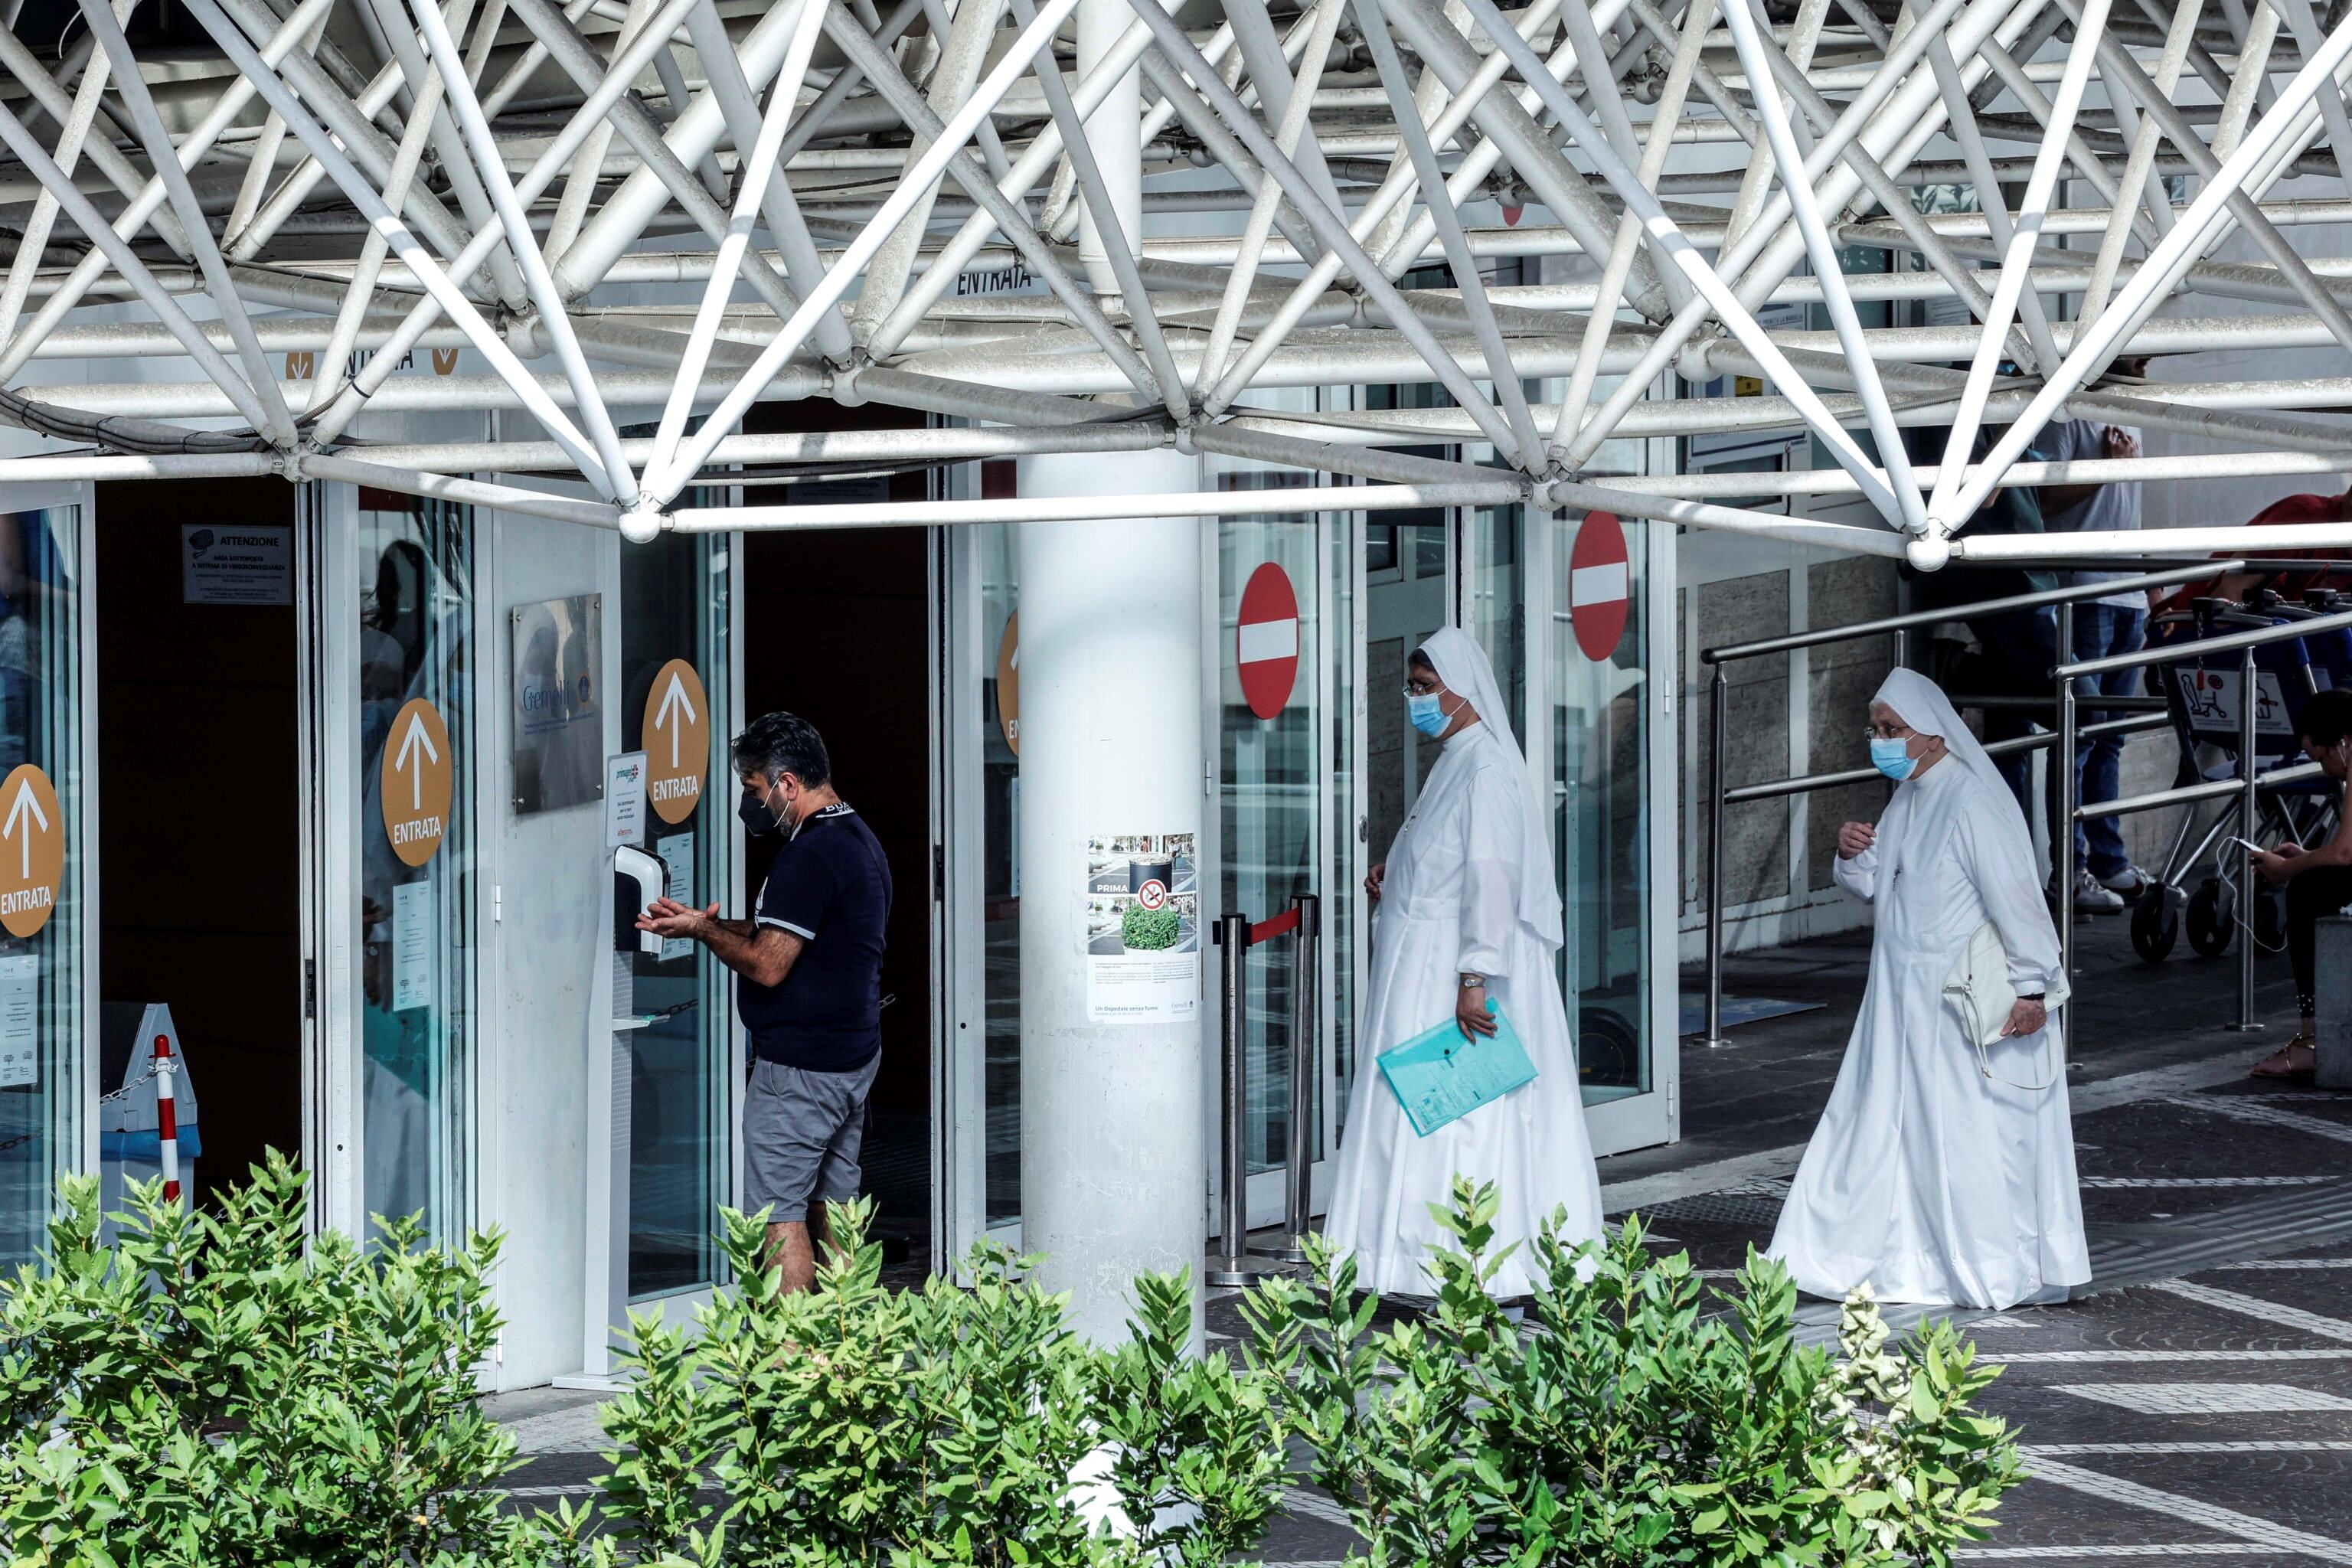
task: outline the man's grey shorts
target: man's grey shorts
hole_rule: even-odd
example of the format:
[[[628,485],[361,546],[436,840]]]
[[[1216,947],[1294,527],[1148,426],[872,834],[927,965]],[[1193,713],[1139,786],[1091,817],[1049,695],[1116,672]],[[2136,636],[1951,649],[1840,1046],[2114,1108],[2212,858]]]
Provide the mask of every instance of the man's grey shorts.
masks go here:
[[[770,1222],[801,1223],[814,1201],[848,1202],[858,1195],[861,1174],[859,1162],[866,1102],[878,1068],[879,1052],[864,1068],[839,1073],[812,1071],[759,1058],[753,1062],[743,1113],[747,1212],[771,1207]]]

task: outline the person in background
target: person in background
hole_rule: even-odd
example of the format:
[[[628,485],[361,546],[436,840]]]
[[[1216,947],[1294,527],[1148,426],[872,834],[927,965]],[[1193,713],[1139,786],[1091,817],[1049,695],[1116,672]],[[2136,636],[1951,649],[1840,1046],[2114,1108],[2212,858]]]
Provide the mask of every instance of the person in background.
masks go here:
[[[1325,1234],[1339,1250],[1354,1254],[1362,1288],[1385,1294],[1432,1295],[1429,1257],[1446,1239],[1431,1210],[1444,1206],[1456,1176],[1498,1186],[1491,1292],[1503,1300],[1535,1290],[1532,1244],[1555,1209],[1564,1211],[1558,1233],[1570,1247],[1604,1234],[1600,1190],[1584,1116],[1575,1049],[1556,964],[1565,929],[1547,829],[1490,661],[1468,633],[1444,627],[1410,657],[1404,697],[1412,727],[1444,748],[1385,860],[1371,868],[1365,889],[1380,907],[1356,1077]],[[1538,1076],[1421,1137],[1371,1058],[1450,1021],[1466,1037],[1495,1034],[1490,998],[1510,1020]]]
[[[733,743],[732,758],[741,789],[738,816],[752,836],[783,836],[751,920],[721,921],[716,902],[704,910],[659,898],[640,917],[637,929],[700,942],[738,974],[738,1006],[752,1047],[742,1119],[747,1209],[769,1211],[766,1241],[785,1291],[806,1291],[814,1286],[816,1246],[824,1239],[824,1202],[846,1203],[858,1196],[865,1110],[880,1058],[880,973],[893,886],[885,854],[872,831],[834,789],[826,748],[814,727],[796,715],[778,710],[753,721]]]
[[[1954,675],[1953,687],[1969,696],[2049,697],[2051,669],[2058,663],[2054,609],[2047,605],[1971,616],[1967,621],[1979,651]],[[2032,567],[1946,569],[1916,575],[1906,566],[1915,609],[1934,609],[2052,591],[2060,585],[2056,572]],[[1996,487],[1966,527],[1970,535],[2043,533],[2046,522],[2032,489]],[[1982,739],[1989,743],[2028,735],[2038,718],[2054,722],[2054,709],[2001,705],[1985,710]],[[2034,811],[2032,784],[2033,752],[2021,751],[1991,762],[2030,823]],[[1903,433],[1912,461],[1927,467],[1942,463],[1948,427],[1912,427]],[[1969,460],[1981,463],[2000,430],[1979,428]]]
[[[2345,569],[2298,573],[2236,572],[2179,585],[2154,605],[2153,614],[2159,616],[2188,609],[2197,597],[2217,596],[2239,601],[2249,589],[2273,584],[2291,601],[2311,587],[2352,587],[2352,550],[2341,546],[2287,549],[2276,546],[2255,553],[2295,558],[2347,562]],[[2288,496],[2268,505],[2247,521],[2247,526],[2323,524],[2352,521],[2352,488],[2341,493],[2305,493]],[[2223,552],[2222,559],[2241,552]]]
[[[2104,816],[2076,826],[2076,876],[2073,895],[2078,912],[2116,913],[2147,889],[2152,879],[2130,861],[2116,816]],[[2137,531],[2141,527],[2140,485],[2134,481],[2042,486],[2036,495],[2051,532]],[[2145,644],[2148,605],[2140,591],[2124,591],[2073,605],[2071,658],[2085,661],[2138,651]],[[2130,427],[2079,419],[2055,423],[2036,441],[2037,455],[2054,462],[2133,458],[2141,455],[2139,433]],[[2115,800],[2119,794],[2124,737],[2110,735],[2080,743],[2074,762],[2078,800],[2085,805]],[[2082,679],[2077,697],[2087,704],[2099,696],[2136,696],[2141,680],[2137,668]],[[2078,570],[2069,574],[2068,586],[2088,586],[2134,575],[2126,571]],[[2134,383],[2145,377],[2148,361],[2143,356],[2115,361],[2114,373]],[[2116,711],[2086,707],[2080,721],[2086,725],[2120,716]]]
[[[2347,785],[2339,805],[2335,830],[2325,844],[2308,848],[2289,840],[2252,858],[2257,874],[2269,882],[2285,884],[2287,946],[2294,981],[2299,1020],[2299,1034],[2251,1070],[2254,1078],[2309,1080],[2315,1068],[2315,929],[2318,920],[2352,905],[2352,785]],[[2305,702],[2297,721],[2297,736],[2307,756],[2319,764],[2328,778],[2343,783],[2352,774],[2352,690],[2335,689],[2315,692]]]
[[[1832,1096],[1801,1163],[1769,1249],[1804,1292],[1835,1300],[1867,1284],[1883,1301],[1998,1309],[2026,1301],[2059,1300],[2089,1278],[2059,1026],[2046,1013],[2047,992],[2061,982],[2063,960],[2024,819],[1990,760],[1941,689],[1918,672],[1895,668],[1869,706],[1871,761],[1897,785],[1879,822],[1843,824],[1832,875],[1852,894],[1874,905],[1875,925],[1866,991]],[[2015,998],[1998,1040],[1982,1046],[1946,998],[1947,985],[1988,925],[2007,962],[2001,981]]]

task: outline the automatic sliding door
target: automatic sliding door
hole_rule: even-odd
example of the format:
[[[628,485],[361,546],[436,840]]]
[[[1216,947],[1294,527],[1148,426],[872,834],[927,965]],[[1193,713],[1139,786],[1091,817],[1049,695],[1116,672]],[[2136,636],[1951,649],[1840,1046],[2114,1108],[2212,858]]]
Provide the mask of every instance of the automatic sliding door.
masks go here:
[[[423,1217],[427,1236],[455,1239],[470,1225],[473,1072],[478,1022],[473,738],[481,658],[474,638],[474,526],[469,508],[362,489],[354,531],[358,637],[359,766],[360,1082],[362,1216]]]

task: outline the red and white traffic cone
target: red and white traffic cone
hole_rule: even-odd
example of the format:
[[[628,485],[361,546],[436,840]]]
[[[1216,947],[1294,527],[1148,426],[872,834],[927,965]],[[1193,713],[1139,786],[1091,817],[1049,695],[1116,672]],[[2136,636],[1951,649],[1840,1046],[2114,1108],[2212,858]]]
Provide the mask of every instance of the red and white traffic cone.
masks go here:
[[[169,1036],[161,1034],[154,1037],[154,1050],[160,1147],[160,1165],[164,1185],[163,1194],[167,1201],[177,1203],[181,1194],[174,1090],[175,1064],[172,1056]]]

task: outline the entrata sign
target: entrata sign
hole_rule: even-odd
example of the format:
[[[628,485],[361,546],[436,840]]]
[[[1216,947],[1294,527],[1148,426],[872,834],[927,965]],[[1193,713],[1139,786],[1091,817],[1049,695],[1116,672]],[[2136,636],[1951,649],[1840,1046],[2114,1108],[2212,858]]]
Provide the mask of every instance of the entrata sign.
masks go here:
[[[1287,703],[1295,685],[1299,659],[1299,619],[1297,597],[1291,582],[1279,564],[1269,562],[1259,566],[1249,578],[1242,595],[1237,615],[1236,654],[1239,681],[1249,709],[1258,719],[1270,721],[1279,715]]]
[[[35,935],[53,914],[64,860],[64,815],[54,788],[40,767],[28,763],[17,766],[0,784],[0,927],[19,939]]]
[[[1017,757],[1020,752],[1018,616],[1016,612],[1009,616],[1000,640],[995,669],[995,698],[1001,731],[1009,750]]]
[[[1626,541],[1619,520],[1612,512],[1589,511],[1577,534],[1570,557],[1570,611],[1577,644],[1590,660],[1609,662],[1622,637],[1629,611],[1630,575]]]
[[[446,834],[453,790],[453,765],[449,740],[443,719],[430,701],[420,697],[406,703],[394,717],[383,746],[378,795],[387,837],[397,858],[406,866],[423,866],[434,858]]]
[[[656,814],[666,823],[675,825],[686,821],[698,806],[710,754],[708,704],[704,688],[694,667],[685,659],[672,659],[658,671],[648,692],[641,729],[647,763],[647,797]]]

